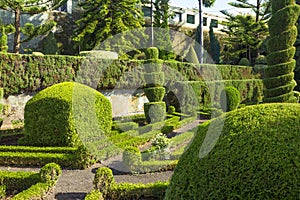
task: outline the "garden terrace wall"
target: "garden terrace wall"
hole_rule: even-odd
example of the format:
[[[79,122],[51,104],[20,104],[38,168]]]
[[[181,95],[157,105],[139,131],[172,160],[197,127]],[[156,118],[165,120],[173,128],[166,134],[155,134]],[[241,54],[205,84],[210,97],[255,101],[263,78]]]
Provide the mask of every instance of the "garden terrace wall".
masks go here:
[[[68,81],[74,81],[84,83],[87,85],[93,85],[97,90],[112,89],[119,85],[122,88],[136,88],[143,87],[144,83],[144,79],[142,74],[144,71],[143,66],[144,60],[113,60],[79,57],[71,56],[49,55],[42,56],[22,54],[11,54],[0,54],[0,87],[4,87],[4,93],[6,96],[14,94],[36,92],[57,83]],[[176,81],[191,80],[197,81],[202,80],[201,76],[201,72],[215,69],[211,66],[216,66],[222,77],[214,77],[214,80],[231,80],[252,79],[259,78],[261,75],[253,71],[252,67],[226,65],[197,65],[189,63],[170,61],[164,61],[163,70],[166,75],[166,81],[171,81],[176,77]],[[98,74],[99,76],[95,83],[89,81],[90,76],[94,77]],[[172,68],[177,74],[175,77],[173,72]]]

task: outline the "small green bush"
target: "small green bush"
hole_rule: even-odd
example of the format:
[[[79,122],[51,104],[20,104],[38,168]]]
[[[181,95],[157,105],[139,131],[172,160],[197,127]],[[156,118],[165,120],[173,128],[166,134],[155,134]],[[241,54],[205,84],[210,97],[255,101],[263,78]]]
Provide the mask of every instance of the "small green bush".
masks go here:
[[[223,91],[222,90],[220,100],[222,110],[225,112],[231,111],[237,109],[239,105],[241,100],[240,99],[240,93],[235,87],[229,86],[231,87],[225,87]]]
[[[101,192],[97,190],[92,190],[91,192],[86,195],[84,200],[104,200],[103,196]]]
[[[54,85],[43,90],[37,94],[26,103],[24,116],[25,122],[25,137],[20,143],[33,146],[64,146],[77,147],[82,144],[79,138],[92,137],[95,126],[99,126],[99,132],[102,134],[109,134],[111,129],[112,117],[112,111],[111,104],[105,96],[93,89],[81,84],[72,82],[66,82]]]
[[[2,199],[3,197],[3,200],[6,194],[6,186],[4,185],[0,185],[0,198]]]
[[[149,101],[150,102],[159,102],[163,100],[165,93],[165,88],[163,87],[151,87],[149,88],[145,88],[144,90],[145,94]]]
[[[168,114],[174,114],[172,113],[176,112],[176,108],[173,106],[169,106],[168,109]]]
[[[106,196],[109,192],[109,190],[112,184],[114,184],[114,177],[112,172],[109,168],[103,167],[99,167],[101,168],[98,168],[95,174],[94,181],[93,180],[94,188],[95,189],[99,191],[103,194],[103,197],[107,197]]]
[[[266,57],[263,55],[259,55],[255,60],[255,65],[266,65],[267,63]]]
[[[300,104],[276,103],[270,104],[261,104],[253,106],[247,106],[241,109],[234,111],[215,119],[201,125],[191,144],[187,150],[180,158],[170,182],[165,198],[166,200],[179,199],[296,199],[299,197],[300,185],[300,171],[297,163],[300,163],[299,141],[300,139]],[[211,141],[214,133],[220,131],[220,135],[215,135],[217,142]],[[215,144],[212,148],[205,145]],[[207,152],[208,148],[212,150]]]
[[[159,122],[164,120],[166,116],[166,106],[165,102],[151,102],[149,103],[145,103],[144,106],[144,110],[146,118],[146,121],[149,123],[154,123]]]
[[[250,61],[246,58],[242,58],[239,62],[238,64],[242,66],[250,66]]]
[[[154,47],[151,47],[147,48],[145,53],[146,57],[146,59],[158,59],[159,57],[159,52],[158,48]]]
[[[40,181],[44,183],[48,182],[53,184],[57,181],[60,176],[62,172],[62,171],[59,165],[55,163],[49,163],[47,164],[41,168],[39,173],[40,177]]]
[[[123,153],[123,163],[128,171],[131,172],[141,172],[141,154],[138,148],[136,147],[126,147]]]

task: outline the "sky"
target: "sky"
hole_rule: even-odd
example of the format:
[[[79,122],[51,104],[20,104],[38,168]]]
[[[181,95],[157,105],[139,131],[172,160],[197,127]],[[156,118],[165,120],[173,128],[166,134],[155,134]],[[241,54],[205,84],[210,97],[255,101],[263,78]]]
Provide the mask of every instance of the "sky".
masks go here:
[[[228,10],[228,12],[233,13],[237,10],[233,7],[229,5],[228,6],[228,2],[237,2],[234,0],[216,0],[214,4],[211,8],[207,8],[203,7],[203,11],[206,12],[213,14],[219,15],[223,15],[218,11],[223,10]],[[171,4],[171,5],[186,8],[198,8],[198,0],[170,0]],[[253,0],[248,1],[251,2],[253,2]]]

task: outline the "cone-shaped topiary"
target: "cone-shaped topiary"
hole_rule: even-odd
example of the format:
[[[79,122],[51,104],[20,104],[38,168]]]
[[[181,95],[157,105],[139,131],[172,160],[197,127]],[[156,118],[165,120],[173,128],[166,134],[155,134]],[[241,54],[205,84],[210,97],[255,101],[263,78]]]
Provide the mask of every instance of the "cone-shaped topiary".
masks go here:
[[[28,101],[25,107],[24,119],[25,121],[25,135],[20,142],[24,145],[41,146],[70,146],[77,147],[82,144],[81,138],[91,140],[90,136],[96,135],[99,137],[103,134],[109,133],[111,129],[112,119],[112,110],[110,101],[103,95],[97,91],[87,86],[78,83],[70,82],[63,82],[65,83],[56,84],[41,91]],[[78,135],[82,133],[87,135]]]
[[[265,78],[264,80],[266,88],[264,92],[264,102],[296,102],[293,90],[296,85],[294,80],[294,71],[296,63],[293,58],[295,53],[295,47],[293,47],[296,40],[297,34],[297,28],[295,25],[298,19],[300,12],[300,6],[296,4],[294,0],[272,0],[272,16],[268,23],[269,28],[270,38],[267,44],[268,51],[269,53],[266,58],[267,60],[268,66],[265,70]]]
[[[221,92],[221,96],[220,101],[222,110],[225,112],[231,111],[237,109],[239,105],[241,100],[240,95],[240,93],[235,87],[231,86],[227,86],[229,87],[225,87],[223,91]]]
[[[289,199],[298,199],[300,188],[300,170],[299,166],[300,160],[299,142],[300,138],[300,104],[293,104],[273,103],[250,106],[234,111],[199,126],[197,134],[186,152],[180,158],[170,182],[170,184],[166,192],[165,200],[190,199]],[[212,144],[215,144],[211,150],[203,154]],[[214,135],[218,130],[222,131],[220,135]]]

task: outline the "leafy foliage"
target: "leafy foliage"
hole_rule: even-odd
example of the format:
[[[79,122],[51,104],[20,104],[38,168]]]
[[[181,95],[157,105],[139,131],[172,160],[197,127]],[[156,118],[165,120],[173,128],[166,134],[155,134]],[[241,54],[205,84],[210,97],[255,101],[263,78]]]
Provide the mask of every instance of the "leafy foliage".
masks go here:
[[[296,61],[294,60],[295,48],[293,45],[296,40],[296,34],[297,30],[295,24],[299,16],[300,12],[300,6],[295,4],[295,2],[290,1],[283,3],[282,1],[274,0],[272,2],[272,10],[273,14],[271,18],[268,23],[269,26],[270,38],[267,44],[268,49],[269,53],[266,58],[267,58],[268,67],[265,70],[265,78],[264,80],[266,88],[264,94],[264,102],[296,102],[297,100],[294,96],[293,90],[296,84],[294,80],[293,81],[294,75],[293,71],[294,71],[296,65]]]
[[[26,14],[31,15],[31,16],[45,12],[49,9],[54,9],[60,6],[60,5],[67,0],[29,0],[31,1],[25,0],[13,1],[7,1],[5,0],[0,2],[0,9],[10,12],[14,14],[15,21],[14,26],[15,30],[14,41],[14,52],[19,54],[21,40],[20,39],[21,32],[25,34],[28,37],[21,42],[26,42],[39,35],[42,35],[47,33],[52,29],[55,24],[55,22],[51,20],[47,21],[45,24],[39,25],[35,27],[32,23],[27,23],[22,29],[21,24],[21,15]]]
[[[117,41],[113,41],[113,43],[104,45],[108,50],[115,51],[122,55],[122,54],[126,53],[127,46],[131,46],[139,43],[134,36],[132,32],[124,33],[133,29],[141,28],[144,23],[143,17],[141,9],[141,5],[140,0],[96,0],[98,1],[90,0],[79,2],[79,5],[83,8],[83,12],[80,19],[76,22],[78,26],[76,30],[76,34],[73,38],[78,44],[81,50],[91,50],[100,45],[104,41],[109,38],[115,35],[123,32],[122,36]]]
[[[230,86],[229,87],[225,87],[223,91],[221,93],[221,97],[220,99],[221,103],[221,107],[224,112],[232,111],[233,110],[237,109],[239,105],[241,100],[240,96],[240,92],[234,87]]]
[[[299,193],[299,181],[300,174],[299,167],[294,163],[299,163],[299,155],[298,146],[300,126],[300,106],[297,104],[260,104],[262,105],[250,106],[225,114],[214,120],[208,122],[200,126],[199,130],[189,148],[181,157],[171,179],[170,185],[167,190],[165,199],[169,200],[174,199],[233,199],[237,198],[244,199],[260,199],[297,198]],[[204,145],[210,145],[213,141],[207,139],[212,138],[212,135],[207,135],[210,128],[211,133],[221,131],[220,136],[216,138],[217,142],[210,152],[204,157],[198,158],[202,152],[201,149],[205,150]],[[206,137],[207,144],[203,143]],[[222,129],[219,128],[225,123]]]
[[[252,63],[258,55],[257,55],[262,44],[268,33],[266,23],[265,21],[255,21],[254,17],[250,15],[237,15],[235,16],[225,12],[222,12],[227,15],[227,21],[224,21],[223,24],[226,28],[221,30],[228,36],[223,39],[225,40],[224,45],[225,43],[222,60],[226,63],[232,63],[237,64],[241,57],[245,57]]]

